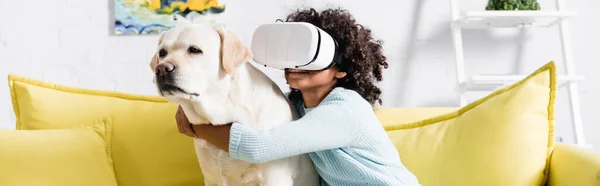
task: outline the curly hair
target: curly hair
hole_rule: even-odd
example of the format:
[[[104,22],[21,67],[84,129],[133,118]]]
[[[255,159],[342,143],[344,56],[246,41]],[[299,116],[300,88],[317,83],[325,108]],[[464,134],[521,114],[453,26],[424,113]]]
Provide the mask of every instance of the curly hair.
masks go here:
[[[302,10],[299,9],[287,16],[286,22],[308,22],[318,27],[333,37],[338,43],[343,62],[338,68],[348,74],[343,78],[338,80],[336,87],[342,87],[356,91],[373,106],[377,102],[383,104],[380,96],[382,92],[375,84],[383,79],[382,73],[383,69],[387,69],[388,65],[386,57],[383,53],[382,46],[383,40],[376,40],[372,37],[371,30],[357,23],[353,16],[347,10],[339,8],[329,8],[319,13],[313,8]],[[299,91],[293,89],[289,97],[301,96]]]

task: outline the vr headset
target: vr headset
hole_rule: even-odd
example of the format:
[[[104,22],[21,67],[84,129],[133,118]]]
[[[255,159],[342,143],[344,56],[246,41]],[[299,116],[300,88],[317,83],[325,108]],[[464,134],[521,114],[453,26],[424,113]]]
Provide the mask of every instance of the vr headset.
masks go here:
[[[304,70],[322,70],[330,68],[336,64],[341,64],[342,60],[338,50],[338,44],[329,34],[317,27],[309,23],[301,22],[278,22],[261,25],[255,30],[251,43],[251,49],[253,53],[253,60],[262,65],[282,70],[288,68]]]

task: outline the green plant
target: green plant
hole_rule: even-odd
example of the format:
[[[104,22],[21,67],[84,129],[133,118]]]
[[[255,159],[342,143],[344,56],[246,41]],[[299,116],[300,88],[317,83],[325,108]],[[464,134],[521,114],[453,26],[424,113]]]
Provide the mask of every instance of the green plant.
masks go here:
[[[488,10],[540,10],[540,6],[537,0],[489,0],[487,5],[485,9]]]

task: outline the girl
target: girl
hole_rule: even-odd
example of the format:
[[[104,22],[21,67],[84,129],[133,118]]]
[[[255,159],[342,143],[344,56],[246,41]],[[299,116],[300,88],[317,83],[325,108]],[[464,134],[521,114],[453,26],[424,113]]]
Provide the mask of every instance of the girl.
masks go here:
[[[189,136],[202,138],[228,152],[234,158],[256,163],[269,161],[305,153],[309,154],[321,178],[321,185],[419,185],[417,179],[401,162],[399,155],[372,109],[376,102],[381,103],[380,97],[381,91],[374,83],[382,80],[382,69],[389,67],[383,54],[381,42],[372,38],[370,29],[365,28],[356,22],[352,15],[345,9],[328,9],[319,13],[313,8],[306,10],[299,10],[287,16],[287,21],[296,22],[308,22],[320,28],[331,35],[339,44],[343,58],[343,63],[324,70],[317,71],[285,70],[285,77],[292,91],[287,96],[299,112],[300,119],[266,131],[257,131],[242,124],[234,123],[222,126],[202,125],[191,125],[180,107],[176,115],[177,124],[181,132]]]

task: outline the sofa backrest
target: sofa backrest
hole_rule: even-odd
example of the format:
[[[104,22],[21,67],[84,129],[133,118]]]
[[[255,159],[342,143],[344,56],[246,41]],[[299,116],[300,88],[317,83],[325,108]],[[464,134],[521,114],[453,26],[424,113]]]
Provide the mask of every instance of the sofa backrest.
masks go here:
[[[554,145],[553,141],[553,112],[555,84],[554,67],[551,63],[520,83],[499,91],[462,108],[375,108],[375,113],[388,132],[405,165],[414,172],[424,185],[441,185],[445,184],[472,185],[539,185],[544,183],[547,176],[547,164]],[[108,91],[100,91],[63,86],[17,76],[11,74],[9,81],[13,105],[17,120],[17,129],[22,130],[55,129],[72,127],[108,116],[112,122],[112,130],[111,157],[118,184],[127,186],[140,185],[148,186],[159,185],[203,185],[203,179],[194,151],[192,139],[179,133],[177,129],[174,117],[177,105],[169,103],[161,97],[130,94]]]

